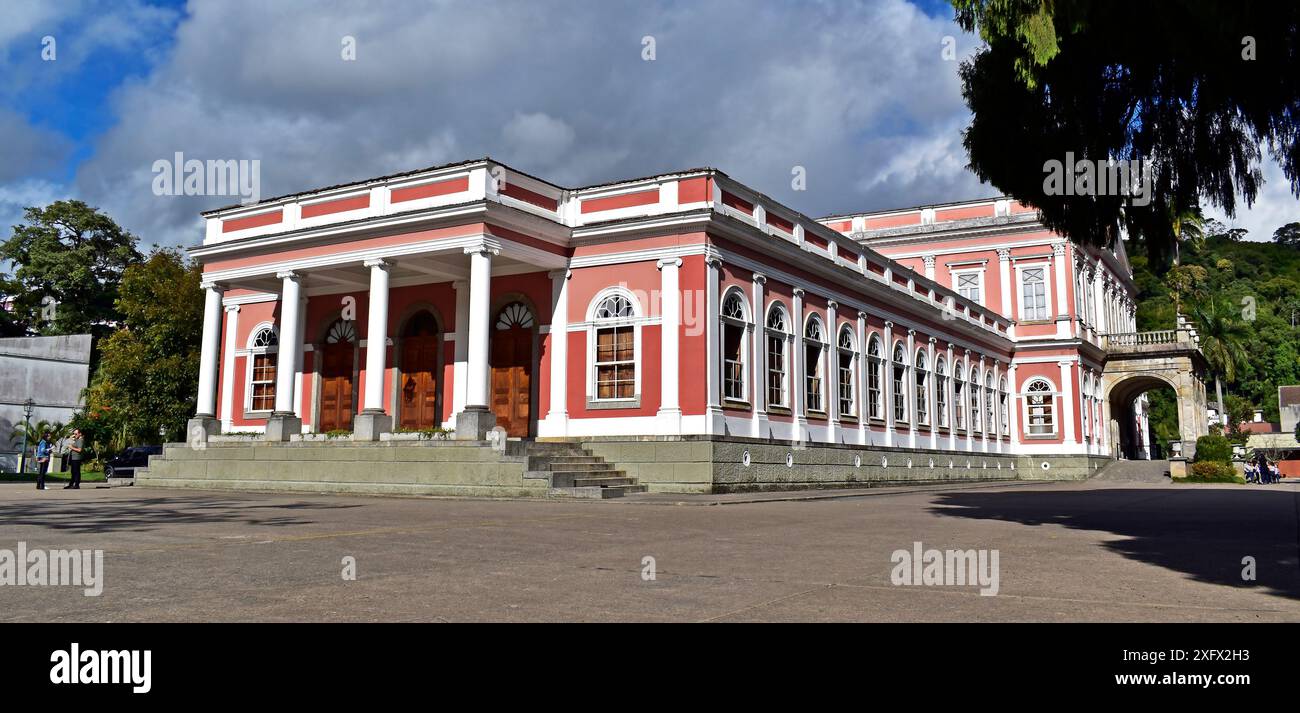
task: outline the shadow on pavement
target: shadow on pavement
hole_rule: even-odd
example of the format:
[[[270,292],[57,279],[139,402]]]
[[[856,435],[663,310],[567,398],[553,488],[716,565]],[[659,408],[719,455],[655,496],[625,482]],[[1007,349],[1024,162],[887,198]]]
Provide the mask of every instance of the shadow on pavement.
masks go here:
[[[0,503],[0,523],[8,525],[26,525],[82,533],[125,531],[150,531],[161,525],[237,523],[253,526],[281,526],[310,524],[314,522],[299,515],[309,510],[329,510],[363,507],[359,504],[330,504],[302,501],[277,504],[268,504],[228,497],[187,495],[183,497],[147,497],[129,500],[93,501],[21,502]],[[277,514],[279,510],[295,514]]]
[[[1109,532],[1127,539],[1104,543],[1105,547],[1125,557],[1187,574],[1198,581],[1237,587],[1264,588],[1286,597],[1300,600],[1300,492],[1290,489],[1200,489],[1193,485],[1174,488],[1124,488],[1055,492],[1036,491],[956,492],[939,495],[932,511],[941,515],[1015,522],[1031,526],[1054,524],[1073,529]],[[1243,557],[1255,557],[1256,581],[1243,581]]]

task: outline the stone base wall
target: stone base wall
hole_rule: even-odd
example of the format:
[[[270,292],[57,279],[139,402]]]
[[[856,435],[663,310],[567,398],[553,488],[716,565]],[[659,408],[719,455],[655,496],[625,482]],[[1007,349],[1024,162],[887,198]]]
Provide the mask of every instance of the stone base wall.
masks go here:
[[[246,443],[210,443],[205,449],[193,449],[182,444],[168,445],[162,458],[152,457],[148,467],[136,472],[136,483],[141,486],[186,488],[411,495],[513,497],[547,495],[548,483],[543,479],[524,478],[525,460],[522,456],[502,455],[485,444],[448,441],[357,442],[343,441],[271,443],[257,440]]]
[[[584,438],[582,445],[639,480],[653,492],[705,493],[873,487],[925,483],[1012,480],[1081,480],[1093,475],[1111,459],[1097,456],[1028,456],[834,445],[803,444],[731,437],[650,438]]]

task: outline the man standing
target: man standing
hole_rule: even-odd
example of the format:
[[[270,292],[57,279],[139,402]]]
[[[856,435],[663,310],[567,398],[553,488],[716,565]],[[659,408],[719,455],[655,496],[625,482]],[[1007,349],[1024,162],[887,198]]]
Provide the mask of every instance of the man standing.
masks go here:
[[[45,481],[45,477],[49,467],[50,461],[50,439],[51,435],[47,430],[42,436],[36,447],[36,456],[38,463],[38,471],[37,490],[46,490]]]
[[[83,449],[84,443],[80,429],[74,429],[71,443],[68,447],[69,453],[69,460],[71,472],[71,481],[69,485],[65,486],[65,489],[80,489],[81,474],[80,470],[83,456]]]

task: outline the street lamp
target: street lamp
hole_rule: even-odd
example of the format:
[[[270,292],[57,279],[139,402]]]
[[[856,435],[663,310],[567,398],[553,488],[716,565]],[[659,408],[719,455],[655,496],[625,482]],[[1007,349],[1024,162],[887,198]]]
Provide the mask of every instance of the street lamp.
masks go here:
[[[25,418],[25,426],[23,432],[22,447],[20,455],[19,468],[19,473],[23,475],[26,471],[25,467],[26,457],[26,450],[28,438],[28,433],[30,429],[30,417],[34,409],[35,404],[33,400],[29,398],[23,403],[23,410]]]

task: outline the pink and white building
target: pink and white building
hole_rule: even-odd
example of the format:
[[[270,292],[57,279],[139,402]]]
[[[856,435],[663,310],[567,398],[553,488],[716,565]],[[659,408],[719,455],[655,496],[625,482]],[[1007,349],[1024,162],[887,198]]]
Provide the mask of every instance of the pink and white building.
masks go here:
[[[485,158],[206,212],[206,236],[190,253],[202,263],[207,298],[197,416],[206,432],[258,431],[275,441],[310,432],[352,431],[362,441],[391,430],[453,429],[457,438],[481,440],[493,426],[516,438],[697,437],[961,453],[1109,455],[1117,450],[1103,378],[1106,334],[1134,332],[1134,288],[1124,252],[1080,247],[1043,228],[1032,208],[1004,199],[813,219],[709,168],[579,188],[564,188]]]

